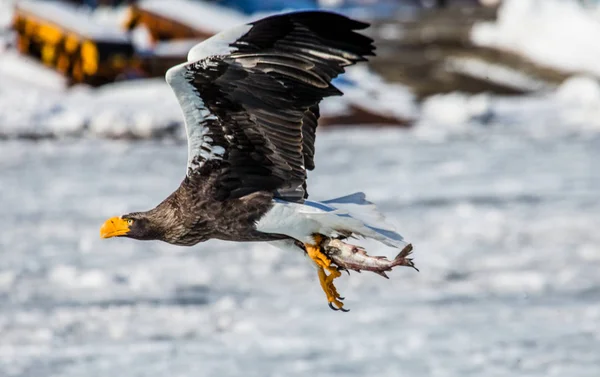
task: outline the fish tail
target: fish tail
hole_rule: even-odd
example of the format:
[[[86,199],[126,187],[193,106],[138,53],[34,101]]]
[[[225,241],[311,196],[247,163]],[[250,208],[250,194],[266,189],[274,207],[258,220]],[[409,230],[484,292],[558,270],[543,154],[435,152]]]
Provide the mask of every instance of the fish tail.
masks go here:
[[[408,258],[408,256],[412,254],[413,247],[410,243],[406,245],[394,259],[392,263],[392,266],[400,266],[400,265],[404,266],[411,267],[417,271],[419,271],[419,270],[415,265],[412,258]]]

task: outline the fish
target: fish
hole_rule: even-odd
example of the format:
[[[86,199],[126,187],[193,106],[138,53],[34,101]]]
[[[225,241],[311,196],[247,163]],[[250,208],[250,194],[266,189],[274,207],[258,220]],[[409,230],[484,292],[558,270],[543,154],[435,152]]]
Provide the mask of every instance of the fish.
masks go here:
[[[358,272],[365,271],[371,271],[389,280],[389,278],[385,271],[391,271],[393,267],[400,266],[410,267],[419,271],[415,265],[412,258],[407,257],[412,253],[413,247],[411,243],[407,244],[393,260],[389,260],[386,256],[369,256],[364,248],[346,243],[337,238],[330,238],[328,237],[321,242],[321,247],[324,252],[340,270],[344,270],[348,272],[351,270]]]

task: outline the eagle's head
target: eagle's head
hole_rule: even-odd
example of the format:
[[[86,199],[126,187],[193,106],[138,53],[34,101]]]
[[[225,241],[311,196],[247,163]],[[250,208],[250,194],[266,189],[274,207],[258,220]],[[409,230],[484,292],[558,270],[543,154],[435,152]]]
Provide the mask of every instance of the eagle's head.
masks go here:
[[[113,217],[107,220],[102,226],[100,230],[100,234],[101,238],[126,237],[141,240],[152,240],[161,239],[161,224],[154,219],[154,217],[144,212],[136,212],[134,213],[126,214],[119,217]]]

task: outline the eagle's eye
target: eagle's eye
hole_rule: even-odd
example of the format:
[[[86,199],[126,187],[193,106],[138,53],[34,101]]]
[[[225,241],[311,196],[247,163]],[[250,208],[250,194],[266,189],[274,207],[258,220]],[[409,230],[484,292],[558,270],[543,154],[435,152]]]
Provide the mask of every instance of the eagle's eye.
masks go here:
[[[132,219],[128,219],[127,222],[130,227],[132,225],[134,221]]]

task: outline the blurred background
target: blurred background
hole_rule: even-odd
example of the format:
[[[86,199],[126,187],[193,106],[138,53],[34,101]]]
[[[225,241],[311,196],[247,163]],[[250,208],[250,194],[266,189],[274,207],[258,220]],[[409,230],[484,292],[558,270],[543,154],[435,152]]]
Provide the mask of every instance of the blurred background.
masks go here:
[[[0,376],[366,376],[600,376],[600,83],[600,2],[591,0],[142,0],[0,1],[0,224]],[[99,240],[98,230],[105,218],[152,207],[176,189],[184,174],[187,150],[180,109],[163,76],[168,67],[184,61],[190,47],[221,30],[283,10],[329,9],[372,23],[365,33],[376,41],[377,56],[335,80],[345,96],[324,100],[317,140],[317,169],[309,175],[309,192],[316,201],[363,190],[415,248],[415,262],[422,272],[397,267],[387,281],[371,273],[345,275],[336,281],[351,313],[332,312],[327,306],[314,270],[303,256],[260,244],[238,244],[214,241],[188,248],[124,239]],[[369,254],[391,256],[395,251],[368,243]]]

